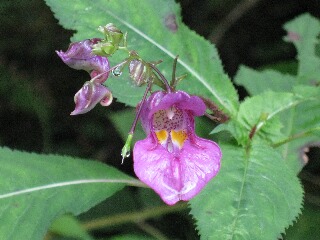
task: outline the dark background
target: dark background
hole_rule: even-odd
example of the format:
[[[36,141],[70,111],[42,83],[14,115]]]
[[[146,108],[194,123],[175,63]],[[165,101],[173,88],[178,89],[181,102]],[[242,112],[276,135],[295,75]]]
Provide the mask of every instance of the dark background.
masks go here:
[[[88,114],[74,117],[68,116],[74,107],[73,96],[87,79],[87,73],[73,70],[65,66],[53,51],[67,48],[73,32],[65,30],[58,24],[52,13],[42,0],[0,0],[0,145],[21,150],[65,154],[104,161],[110,164],[117,164],[120,159],[113,157],[119,155],[123,143],[119,135],[107,117],[108,112],[117,111],[125,107],[119,103],[114,103],[106,110],[102,108],[96,108]],[[295,73],[294,59],[296,54],[293,46],[281,40],[286,33],[282,28],[283,24],[304,12],[308,12],[315,16],[320,18],[320,0],[257,0],[247,1],[225,0],[180,0],[184,22],[192,29],[216,44],[227,73],[233,77],[241,63],[254,68],[275,67],[284,72]],[[303,215],[295,226],[288,233],[288,239],[312,239],[313,234],[319,233],[320,199],[319,148],[314,147],[309,154],[310,162],[300,176],[306,190],[305,210]],[[132,166],[129,159],[124,167],[127,172],[131,173]],[[168,215],[167,220],[172,218],[176,221],[181,221],[181,215]],[[239,87],[240,98],[245,98],[246,92]],[[163,226],[164,231],[174,231],[169,224]],[[177,238],[185,238],[176,232]]]

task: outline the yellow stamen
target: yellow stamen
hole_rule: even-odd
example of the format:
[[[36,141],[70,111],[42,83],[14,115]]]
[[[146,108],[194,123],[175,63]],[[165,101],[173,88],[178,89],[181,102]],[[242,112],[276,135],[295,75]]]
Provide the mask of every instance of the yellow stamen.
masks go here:
[[[177,131],[171,130],[171,137],[172,141],[176,146],[177,144],[180,149],[183,147],[185,141],[188,137],[187,133],[185,133],[187,132],[183,130]]]
[[[155,132],[158,140],[160,143],[161,144],[167,143],[166,142],[168,138],[168,134],[166,130],[159,130],[161,131],[157,131]]]

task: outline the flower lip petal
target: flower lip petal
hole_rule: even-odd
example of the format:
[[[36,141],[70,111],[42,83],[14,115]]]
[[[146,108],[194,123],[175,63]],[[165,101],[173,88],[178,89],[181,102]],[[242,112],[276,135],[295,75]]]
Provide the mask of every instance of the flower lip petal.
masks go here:
[[[150,187],[159,194],[163,201],[170,205],[172,205],[181,200],[188,201],[199,193],[212,178],[216,176],[220,168],[221,151],[218,145],[212,141],[196,137],[197,144],[186,143],[178,157],[177,156],[167,151],[160,145],[155,145],[150,134],[146,139],[138,141],[135,145],[133,150],[134,166],[134,170],[139,179]]]

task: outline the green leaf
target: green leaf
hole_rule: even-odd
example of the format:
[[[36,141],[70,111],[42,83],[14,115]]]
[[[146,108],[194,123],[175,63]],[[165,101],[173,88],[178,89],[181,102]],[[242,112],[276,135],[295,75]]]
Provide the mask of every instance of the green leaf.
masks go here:
[[[0,148],[0,214],[2,221],[0,225],[0,239],[27,239],[33,240],[42,239],[51,223],[54,219],[63,214],[68,213],[76,215],[87,210],[103,200],[109,197],[126,185],[132,185],[139,184],[139,182],[113,168],[99,162],[91,161],[53,155],[42,155],[15,151],[5,148]]]
[[[82,226],[80,222],[73,216],[69,215],[63,215],[54,221],[50,228],[50,231],[56,234],[58,234],[67,237],[72,237],[77,239],[88,240],[93,240],[93,239],[86,231]]]
[[[309,144],[319,143],[320,135],[320,87],[302,86],[298,86],[294,88],[295,94],[306,100],[302,103],[296,106],[284,115],[281,116],[282,122],[286,123],[283,133],[287,136],[274,146],[279,146],[283,156],[287,164],[297,173],[301,170],[303,166],[307,163],[305,158],[303,158],[304,153],[304,149],[308,147]]]
[[[303,100],[291,93],[264,92],[264,93],[246,99],[240,106],[236,119],[233,119],[222,128],[222,130],[229,130],[241,145],[246,145],[250,138],[254,136],[273,142],[278,141],[285,137],[281,132],[283,125],[278,118],[280,113],[288,109],[292,108]]]
[[[261,128],[271,119],[281,112],[286,110],[296,105],[299,101],[293,94],[289,93],[285,93],[265,92],[265,93],[249,98],[242,103],[239,109],[237,119],[238,123],[245,127],[247,130],[251,130],[255,125],[256,129],[255,132],[258,133]]]
[[[319,98],[320,94],[317,85],[320,81],[320,59],[317,50],[319,47],[319,39],[317,38],[320,32],[320,21],[308,14],[304,14],[287,23],[284,27],[288,32],[286,40],[292,42],[297,49],[298,69],[297,76],[288,75],[273,71],[267,70],[259,72],[245,67],[241,67],[235,78],[235,82],[245,87],[251,95],[256,95],[271,90],[277,92],[285,91],[292,92],[303,100],[299,105],[292,107],[289,111],[279,115],[281,123],[284,127],[282,130],[282,140],[271,137],[276,141],[274,146],[280,146],[283,156],[288,166],[298,173],[306,163],[303,152],[308,144],[319,142],[319,124],[320,120],[319,105]],[[238,134],[238,138],[248,132],[237,129],[231,124],[225,127],[232,130]],[[265,129],[266,133],[270,134],[272,132],[281,137],[281,135],[271,130],[277,128],[272,125],[270,129]],[[269,100],[265,99],[266,105]],[[304,86],[299,86],[299,84],[304,84]],[[282,126],[278,123],[278,127]]]
[[[320,71],[320,60],[316,54],[316,45],[319,41],[318,36],[320,32],[320,21],[308,14],[304,14],[285,24],[284,27],[287,30],[288,34],[285,40],[294,44],[296,48],[298,53],[297,58],[299,62],[298,71],[298,83],[310,83],[315,80],[319,81]]]
[[[71,5],[68,1],[58,0],[46,0],[46,2],[51,8],[60,22],[65,28],[70,29],[77,30],[77,34],[73,37],[73,41],[102,36],[96,30],[99,25],[104,25],[110,22],[115,23],[123,32],[128,31],[128,47],[137,51],[142,58],[149,61],[164,60],[159,67],[163,74],[169,78],[171,75],[173,59],[179,54],[177,70],[177,75],[188,74],[188,78],[182,81],[179,88],[193,94],[198,94],[210,98],[214,101],[226,112],[231,115],[235,115],[238,104],[238,97],[236,91],[229,78],[224,72],[222,65],[215,47],[194,32],[189,29],[182,22],[180,14],[180,7],[172,0],[142,0],[137,2],[129,0],[102,0],[93,2],[89,0],[74,0]],[[142,94],[140,93],[139,97],[132,96],[131,101],[127,100],[128,96],[135,95],[135,91],[129,84],[121,84],[118,88],[113,88],[110,81],[111,87],[114,91],[114,95],[120,101],[132,106],[136,104],[141,98]],[[126,93],[126,97],[117,94],[118,90]],[[111,60],[117,56],[112,56]]]
[[[262,112],[261,111],[267,112],[269,107],[275,106],[275,100],[281,105],[286,103],[292,106],[289,110],[279,114],[280,123],[277,119],[273,119],[271,124],[267,124],[262,130],[262,135],[259,133],[258,135],[269,139],[279,147],[288,166],[298,173],[307,162],[303,158],[303,150],[307,144],[319,142],[320,120],[320,91],[318,87],[305,85],[301,86],[296,84],[296,79],[292,76],[283,74],[273,71],[267,70],[260,72],[245,67],[241,67],[235,79],[236,83],[245,86],[251,95],[263,94],[247,99],[240,107],[238,118],[242,118],[242,122],[245,127],[242,127],[232,122],[223,126],[223,130],[229,130],[241,142],[246,142],[250,126],[252,128]],[[293,92],[295,97],[289,95],[292,93],[287,93],[285,99],[281,99],[282,93],[274,93],[282,90]],[[274,91],[269,97],[267,92],[271,90]],[[261,103],[263,106],[261,110],[258,109]],[[296,100],[299,104],[293,104]]]
[[[197,227],[202,239],[259,239],[264,240],[277,239],[280,235],[292,222],[300,212],[303,194],[300,183],[294,172],[286,166],[281,156],[278,152],[264,144],[254,142],[248,152],[242,148],[231,145],[222,145],[223,158],[222,161],[222,167],[217,177],[210,182],[200,194],[190,201],[191,207],[191,212],[197,220]]]
[[[298,70],[297,76],[290,75],[271,70],[266,70],[259,72],[243,66],[239,70],[235,78],[236,83],[245,87],[250,94],[254,95],[267,90],[280,91],[291,91],[293,86],[297,84],[304,84],[313,85],[320,82],[320,59],[316,52],[319,45],[319,41],[318,36],[320,32],[320,21],[309,14],[304,14],[285,24],[284,28],[289,32],[285,40],[294,44],[297,50]]]
[[[245,66],[241,66],[235,77],[234,81],[239,85],[244,86],[250,95],[256,95],[267,91],[284,92],[288,92],[292,91],[292,87],[295,83],[296,79],[295,76],[290,75],[281,73],[273,70],[267,70],[259,71],[249,68]]]

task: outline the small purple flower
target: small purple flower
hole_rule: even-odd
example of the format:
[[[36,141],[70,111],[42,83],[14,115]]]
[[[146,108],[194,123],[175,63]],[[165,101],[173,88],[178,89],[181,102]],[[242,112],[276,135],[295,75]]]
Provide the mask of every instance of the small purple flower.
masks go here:
[[[195,133],[195,128],[194,117],[204,115],[206,107],[202,100],[196,96],[191,96],[182,91],[178,91],[170,93],[162,91],[157,91],[152,94],[143,104],[141,112],[141,120],[143,128],[147,134],[147,138],[136,143],[133,150],[134,170],[139,179],[156,191],[167,204],[172,205],[181,200],[185,201],[189,200],[199,193],[204,186],[217,174],[220,168],[221,151],[218,145],[212,141],[198,137]]]
[[[93,83],[89,81],[88,80],[83,86],[75,95],[74,100],[76,105],[75,110],[69,115],[75,115],[82,114],[86,113],[95,107],[96,104],[100,102],[101,105],[105,106],[109,106],[112,102],[113,99],[111,91],[107,88],[100,84]]]
[[[82,88],[77,92],[74,99],[76,104],[75,110],[70,114],[73,115],[82,114],[87,112],[94,108],[99,101],[103,106],[107,106],[111,104],[112,100],[112,95],[109,89],[102,85],[106,81],[108,77],[110,68],[108,59],[106,57],[98,56],[92,53],[93,46],[101,40],[96,38],[94,39],[88,39],[83,41],[77,42],[71,44],[66,52],[60,51],[56,51],[59,57],[70,67],[79,70],[83,70],[87,71],[92,79],[84,84]]]

